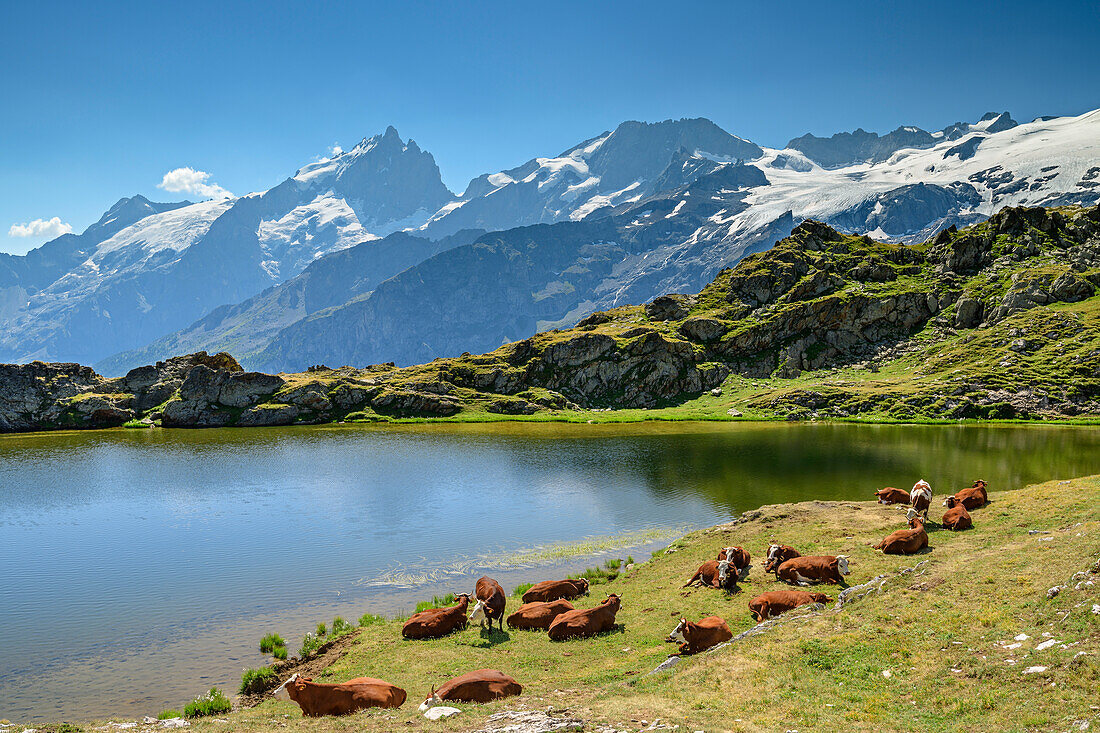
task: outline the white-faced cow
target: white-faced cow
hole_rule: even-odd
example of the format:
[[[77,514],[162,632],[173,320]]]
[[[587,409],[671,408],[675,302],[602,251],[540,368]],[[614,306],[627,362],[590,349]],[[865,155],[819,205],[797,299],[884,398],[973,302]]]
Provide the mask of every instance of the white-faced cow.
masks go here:
[[[736,580],[739,582],[746,580],[751,568],[751,557],[749,553],[741,547],[735,546],[724,548],[718,553],[717,561],[728,560],[731,566],[730,570],[736,575]]]
[[[503,632],[504,615],[506,599],[502,586],[496,581],[484,575],[476,581],[475,591],[476,603],[470,617],[470,622],[480,624],[491,632],[494,620],[498,623]]]
[[[844,577],[850,574],[847,554],[838,556],[803,556],[784,561],[777,570],[778,579],[791,584],[802,586],[824,582],[835,584],[844,582]]]
[[[731,563],[727,560],[715,561],[711,560],[701,565],[696,572],[683,587],[687,588],[697,582],[704,586],[730,590],[736,583],[737,577],[731,570]]]
[[[895,531],[886,537],[878,544],[873,546],[873,549],[881,550],[885,554],[892,554],[907,555],[914,554],[927,547],[929,539],[924,527],[924,523],[918,514],[916,508],[910,507],[907,513],[908,528]]]
[[[767,552],[766,561],[764,568],[765,572],[771,572],[775,573],[778,579],[778,569],[781,564],[787,560],[799,557],[801,557],[800,553],[793,547],[785,545],[771,544]]]

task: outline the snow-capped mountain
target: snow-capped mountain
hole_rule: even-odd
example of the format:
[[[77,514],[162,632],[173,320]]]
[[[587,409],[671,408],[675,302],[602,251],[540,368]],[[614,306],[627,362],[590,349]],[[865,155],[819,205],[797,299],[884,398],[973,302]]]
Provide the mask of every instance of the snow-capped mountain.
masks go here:
[[[843,230],[895,241],[921,242],[943,227],[981,220],[1004,206],[1093,203],[1100,199],[1100,114],[1099,110],[1075,117],[1043,118],[1018,126],[1007,113],[987,115],[977,123],[957,123],[934,134],[907,127],[881,137],[858,130],[829,138],[798,137],[785,149],[765,148],[728,134],[706,119],[626,124],[585,141],[554,158],[536,158],[516,168],[475,178],[459,198],[446,191],[431,155],[390,129],[342,154],[310,164],[271,190],[228,201],[165,206],[119,229],[84,236],[80,247],[53,242],[22,258],[0,258],[0,289],[9,279],[7,302],[0,302],[0,361],[45,358],[100,362],[111,371],[168,355],[174,349],[247,348],[246,363],[267,368],[302,368],[312,362],[417,361],[491,346],[546,328],[571,325],[595,310],[643,301],[674,290],[693,292],[747,253],[767,248],[805,218],[821,219]],[[65,251],[70,260],[27,288],[30,257]],[[470,229],[490,230],[471,243]]]
[[[80,247],[69,246],[63,236],[21,258],[9,258],[9,270],[28,270],[27,263],[66,247],[68,261],[31,290],[12,282],[0,300],[0,361],[55,360],[95,361],[121,350],[137,347],[188,324],[219,305],[238,302],[298,274],[319,256],[375,239],[402,228],[419,225],[453,196],[442,183],[433,157],[410,140],[406,144],[391,126],[381,135],[366,139],[349,151],[308,165],[273,189],[237,198],[186,205],[131,206],[121,219],[115,208],[79,237]]]
[[[419,230],[433,239],[463,229],[503,230],[511,227],[568,220],[578,221],[597,212],[607,213],[616,206],[637,201],[657,191],[658,178],[668,167],[672,157],[682,149],[723,160],[755,159],[764,152],[759,146],[728,133],[707,119],[683,119],[649,124],[635,121],[625,122],[612,131],[587,140],[552,158],[535,158],[516,168],[480,176],[471,182],[462,196],[439,210]]]

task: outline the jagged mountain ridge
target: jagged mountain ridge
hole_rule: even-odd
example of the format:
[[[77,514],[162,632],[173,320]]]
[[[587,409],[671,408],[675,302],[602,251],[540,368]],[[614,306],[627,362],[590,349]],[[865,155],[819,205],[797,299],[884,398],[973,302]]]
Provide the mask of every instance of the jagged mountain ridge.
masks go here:
[[[746,252],[768,246],[803,218],[823,218],[844,231],[867,232],[891,241],[920,242],[944,227],[980,221],[1004,205],[1086,203],[1097,200],[1097,114],[1056,118],[1003,129],[996,118],[951,127],[936,146],[896,150],[887,160],[827,170],[796,149],[765,149],[724,132],[705,119],[626,124],[576,146],[557,158],[538,158],[517,169],[475,178],[461,198],[444,203],[434,215],[425,212],[446,195],[431,156],[390,130],[341,155],[309,165],[269,192],[244,197],[204,220],[216,202],[194,205],[187,242],[169,226],[171,241],[154,246],[131,235],[127,246],[140,254],[131,270],[105,284],[78,267],[5,326],[11,333],[0,341],[0,359],[24,360],[72,346],[66,339],[81,338],[100,353],[118,350],[119,333],[135,347],[179,336],[178,344],[203,345],[182,337],[182,332],[201,333],[211,322],[190,328],[220,306],[242,304],[238,316],[250,311],[243,303],[268,288],[291,278],[324,252],[370,243],[378,235],[362,227],[372,205],[382,219],[413,210],[405,219],[389,219],[380,229],[410,227],[413,233],[432,236],[458,224],[462,213],[516,195],[514,205],[503,207],[513,220],[593,221],[645,208],[645,201],[676,196],[676,191],[743,157],[769,181],[748,191],[711,192],[711,202],[729,202],[675,236],[634,236],[619,252],[611,274],[568,293],[545,294],[538,282],[554,288],[566,281],[552,273],[537,276],[525,301],[537,304],[512,318],[542,328],[570,324],[596,308],[643,301],[668,288],[693,288]],[[289,306],[267,309],[262,321],[244,319],[256,327],[258,339],[243,339],[259,349],[309,313]],[[370,178],[370,171],[394,172],[393,159],[406,160],[409,179],[431,181],[410,194],[402,210],[386,195],[387,176]],[[503,270],[479,277],[486,289],[501,287]],[[91,264],[116,264],[128,247],[113,247],[110,255]],[[224,321],[208,333],[217,343],[233,325]],[[438,283],[447,292],[471,292],[453,279]],[[491,327],[477,335],[481,344],[502,335]],[[64,358],[95,359],[71,349]],[[667,211],[682,225],[693,217]],[[348,291],[347,298],[363,299],[365,293]],[[650,229],[652,223],[640,218],[638,228]],[[531,261],[553,261],[535,254]],[[358,197],[359,190],[379,192]]]

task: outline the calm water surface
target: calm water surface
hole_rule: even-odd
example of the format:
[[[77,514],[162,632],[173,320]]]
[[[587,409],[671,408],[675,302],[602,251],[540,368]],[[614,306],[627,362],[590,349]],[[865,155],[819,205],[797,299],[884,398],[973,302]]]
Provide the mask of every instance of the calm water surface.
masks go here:
[[[864,499],[882,485],[909,486],[921,476],[940,494],[985,477],[993,490],[1100,472],[1100,428],[659,423],[627,426],[501,425],[118,431],[0,436],[0,718],[27,721],[151,714],[181,703],[214,684],[235,692],[241,669],[265,663],[255,644],[266,631],[279,630],[295,652],[302,635],[320,620],[408,610],[419,599],[466,586],[487,567],[509,587],[544,571],[498,562],[534,548],[596,537],[623,537],[613,556],[655,548],[683,529],[718,522],[761,504],[811,499]],[[592,556],[561,562],[555,571],[584,567]]]

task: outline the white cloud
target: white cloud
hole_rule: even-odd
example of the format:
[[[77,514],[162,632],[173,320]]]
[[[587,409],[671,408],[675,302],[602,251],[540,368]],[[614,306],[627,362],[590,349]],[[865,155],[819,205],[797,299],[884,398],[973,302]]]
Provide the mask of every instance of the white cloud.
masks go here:
[[[72,225],[62,222],[60,218],[55,216],[50,219],[37,219],[25,224],[12,224],[7,234],[11,237],[43,237],[51,239],[72,232]]]
[[[341,146],[336,142],[331,148],[330,152],[330,156],[333,157],[340,155],[344,152]]]
[[[204,198],[232,198],[234,194],[219,185],[214,183],[205,183],[211,174],[188,167],[182,167],[170,171],[165,174],[161,183],[156,186],[168,192],[183,193]]]

